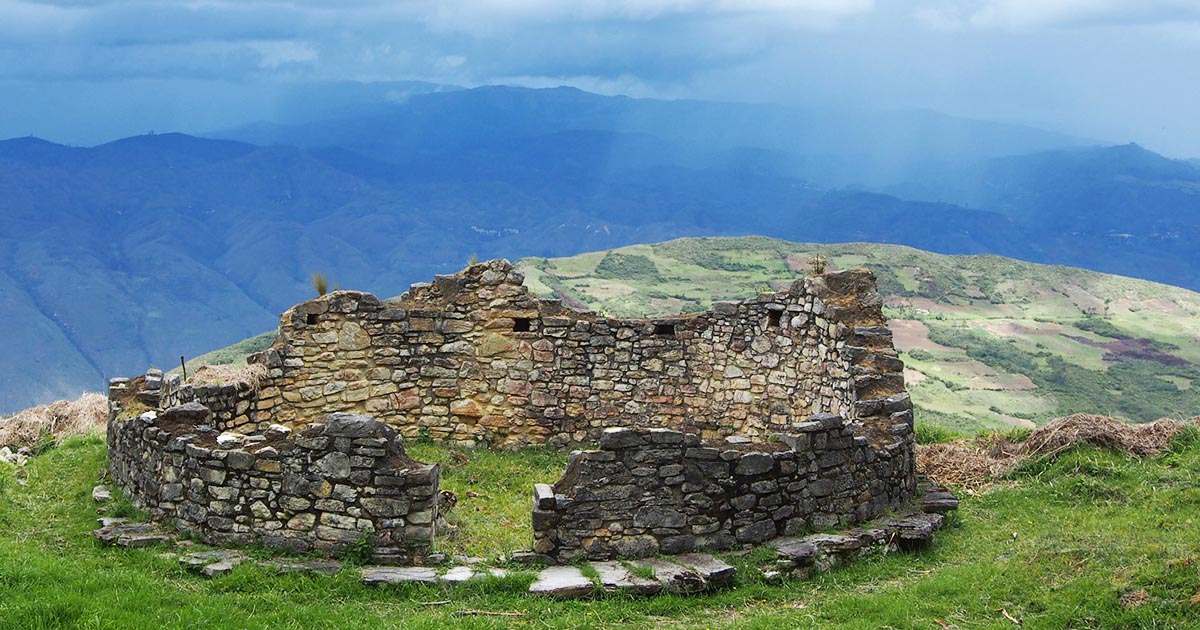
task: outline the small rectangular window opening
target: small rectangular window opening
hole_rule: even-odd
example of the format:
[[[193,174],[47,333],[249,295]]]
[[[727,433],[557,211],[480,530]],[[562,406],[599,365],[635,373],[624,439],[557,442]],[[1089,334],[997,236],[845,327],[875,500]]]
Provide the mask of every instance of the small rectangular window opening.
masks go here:
[[[318,323],[318,315],[314,313],[311,313],[306,315],[306,321],[307,325],[314,325]]]
[[[773,310],[768,312],[768,326],[775,328],[780,327],[781,325],[782,312]]]
[[[531,319],[518,317],[519,318],[514,318],[513,328],[513,332],[529,332],[531,329]]]
[[[673,337],[676,335],[676,324],[655,324],[654,334],[658,336]]]

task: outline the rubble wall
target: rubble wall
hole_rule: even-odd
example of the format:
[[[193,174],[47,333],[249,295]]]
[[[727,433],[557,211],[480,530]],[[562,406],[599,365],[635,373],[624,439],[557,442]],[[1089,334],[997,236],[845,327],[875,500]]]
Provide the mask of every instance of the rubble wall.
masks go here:
[[[886,423],[896,397],[905,397],[900,362],[895,354],[870,272],[855,270],[796,280],[786,291],[763,294],[739,303],[720,303],[703,313],[651,319],[618,319],[565,308],[559,301],[534,298],[523,285],[523,277],[506,261],[489,261],[414,287],[396,301],[384,302],[369,294],[342,290],[298,305],[283,314],[276,344],[251,358],[270,371],[248,412],[259,428],[271,423],[298,426],[332,412],[370,413],[406,435],[500,445],[577,443],[596,438],[604,428],[614,426],[668,427],[715,439],[730,435],[763,438],[815,413],[834,413],[865,424]]]
[[[879,449],[853,431],[840,416],[823,415],[795,425],[771,442],[705,445],[697,435],[662,429],[609,428],[601,436],[599,449],[573,453],[563,478],[552,487],[539,484],[535,489],[533,514],[534,550],[560,563],[582,559],[636,558],[701,550],[716,550],[867,521],[909,501],[916,487],[910,424],[900,421],[891,428],[891,443]]]
[[[118,409],[108,427],[109,475],[154,520],[173,522],[178,529],[212,545],[248,545],[257,543],[294,552],[339,555],[366,545],[374,562],[400,564],[422,561],[432,545],[437,508],[439,469],[408,458],[395,431],[372,418],[347,414],[334,414],[323,423],[309,424],[293,432],[278,426],[259,435],[219,437],[210,409],[195,402],[124,418]]]

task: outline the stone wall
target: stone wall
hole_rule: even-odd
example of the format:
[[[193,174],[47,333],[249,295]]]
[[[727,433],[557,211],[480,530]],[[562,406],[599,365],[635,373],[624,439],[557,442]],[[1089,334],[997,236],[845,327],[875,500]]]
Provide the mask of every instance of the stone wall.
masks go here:
[[[259,428],[257,415],[258,391],[253,385],[243,382],[215,385],[195,385],[184,383],[179,375],[168,375],[161,378],[159,408],[166,409],[191,402],[200,403],[212,412],[211,424],[219,431],[252,432]]]
[[[407,435],[421,435],[473,444],[577,443],[596,438],[608,426],[670,427],[716,440],[729,434],[763,438],[815,413],[835,413],[863,424],[869,438],[878,424],[886,434],[892,413],[906,406],[901,370],[869,271],[856,270],[797,280],[787,291],[763,294],[740,303],[720,303],[704,313],[652,319],[616,319],[565,308],[559,301],[533,298],[508,261],[490,261],[412,288],[398,300],[383,302],[367,293],[340,291],[298,305],[283,314],[276,344],[251,359],[270,370],[246,416],[261,428],[274,422],[296,427],[332,412],[370,413]]]
[[[422,560],[432,544],[437,513],[439,469],[408,458],[393,428],[368,417],[345,414],[330,415],[325,423],[308,424],[294,431],[277,425],[258,435],[218,434],[210,410],[196,402],[130,416],[123,413],[134,395],[128,381],[118,380],[110,393],[114,412],[108,428],[109,476],[155,520],[173,521],[180,531],[213,545],[260,543],[272,548],[337,555],[366,542],[375,562],[400,564]]]
[[[795,425],[773,442],[704,445],[698,435],[663,429],[609,428],[601,436],[599,449],[573,453],[563,478],[553,486],[536,485],[533,512],[534,550],[562,563],[581,558],[602,559],[727,549],[739,544],[757,544],[775,538],[859,523],[875,518],[911,499],[915,489],[911,423],[902,418],[890,428],[890,443],[878,449],[836,415],[820,415]]]

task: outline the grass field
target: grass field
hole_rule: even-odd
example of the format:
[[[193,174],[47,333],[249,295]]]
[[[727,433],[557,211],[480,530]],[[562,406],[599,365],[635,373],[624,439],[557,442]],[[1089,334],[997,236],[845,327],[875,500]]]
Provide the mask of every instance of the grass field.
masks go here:
[[[910,370],[909,386],[920,419],[971,432],[1037,424],[1075,412],[1101,413],[1140,422],[1166,416],[1187,417],[1200,411],[1200,388],[1191,387],[1200,375],[1200,294],[1170,286],[1067,267],[1039,265],[993,256],[946,256],[900,246],[856,243],[829,245],[800,244],[759,237],[691,238],[556,259],[524,259],[519,264],[532,291],[543,296],[557,295],[613,316],[646,316],[701,310],[718,300],[741,300],[763,290],[782,288],[806,273],[812,256],[826,257],[830,270],[862,265],[874,271],[896,334],[896,344]]]
[[[1171,453],[1145,460],[1088,449],[1074,450],[1055,462],[1027,464],[991,493],[964,497],[957,517],[930,551],[871,558],[810,580],[774,584],[757,574],[755,556],[730,559],[741,568],[735,589],[706,596],[667,596],[650,599],[614,598],[561,602],[525,597],[529,572],[457,587],[367,588],[346,573],[333,577],[279,576],[247,564],[226,575],[207,580],[184,571],[159,548],[124,550],[100,547],[91,537],[96,511],[89,492],[102,477],[106,452],[100,436],[74,438],[29,462],[18,483],[13,469],[0,468],[0,623],[5,628],[450,628],[730,627],[741,628],[1014,628],[1006,614],[1030,628],[1200,628],[1200,557],[1195,533],[1200,520],[1200,436],[1193,430],[1178,438]],[[550,452],[451,451],[432,444],[416,444],[413,455],[445,462],[444,485],[460,492],[461,526],[472,542],[450,542],[447,547],[492,556],[528,539],[529,481],[557,479],[563,456]]]

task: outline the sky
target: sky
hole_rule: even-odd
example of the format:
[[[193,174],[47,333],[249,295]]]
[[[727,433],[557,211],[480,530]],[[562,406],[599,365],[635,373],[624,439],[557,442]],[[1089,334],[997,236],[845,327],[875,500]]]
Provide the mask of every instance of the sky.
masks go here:
[[[87,145],[153,130],[197,133],[290,115],[289,90],[321,81],[424,81],[465,86],[504,84],[538,87],[568,85],[606,94],[777,103],[822,107],[925,108],[973,118],[1018,122],[1113,143],[1135,142],[1174,157],[1200,157],[1200,0],[246,0],[0,0],[0,137],[35,135],[59,142]]]

